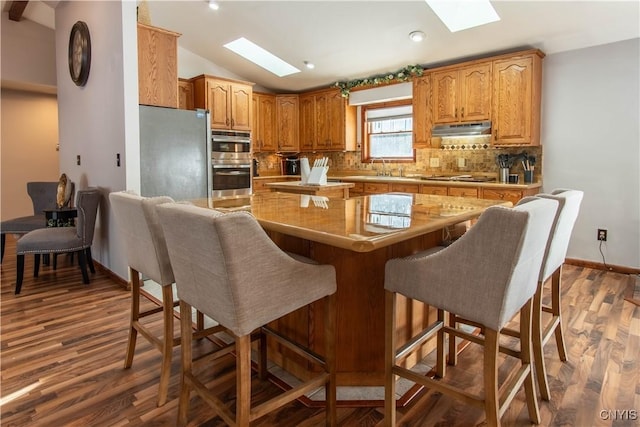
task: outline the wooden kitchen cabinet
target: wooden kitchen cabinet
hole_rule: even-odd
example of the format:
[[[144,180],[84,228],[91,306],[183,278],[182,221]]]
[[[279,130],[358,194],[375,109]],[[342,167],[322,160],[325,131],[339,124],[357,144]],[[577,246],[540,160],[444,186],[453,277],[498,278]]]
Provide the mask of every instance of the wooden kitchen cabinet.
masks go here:
[[[447,187],[445,186],[438,186],[422,185],[420,189],[420,193],[424,194],[437,195],[445,196],[448,195]]]
[[[276,95],[257,93],[253,92],[253,119],[252,130],[253,152],[260,152],[264,151],[268,152],[274,152],[277,148],[276,108]]]
[[[390,191],[390,186],[388,183],[374,182],[365,182],[364,185],[364,193],[367,194],[375,194],[386,193]]]
[[[431,130],[432,126],[431,115],[431,75],[425,75],[425,76],[413,78],[413,94],[412,98],[413,118],[413,142],[414,148],[431,148]]]
[[[482,188],[481,198],[486,199],[509,201],[515,205],[521,199],[526,196],[532,196],[539,193],[539,188],[534,188],[519,190],[504,189],[488,188]]]
[[[250,131],[252,126],[252,83],[225,79],[203,75],[193,79],[194,85],[194,103],[196,108],[207,108],[210,112],[211,125],[212,129],[225,129]]]
[[[477,187],[448,187],[447,195],[451,196],[460,197],[465,197],[478,198],[479,191]]]
[[[432,85],[432,114],[433,123],[437,124],[489,120],[491,113],[491,84],[492,62],[485,62],[464,67],[456,68],[449,68],[431,73]]]
[[[315,148],[316,123],[315,118],[315,95],[311,94],[304,94],[299,96],[299,129],[300,151],[313,151]]]
[[[178,33],[138,23],[137,27],[138,47],[138,70],[139,92],[139,104],[174,108],[178,108],[178,83],[177,60],[177,40],[180,34]]]
[[[303,94],[300,97],[300,150],[315,151],[354,151],[356,147],[356,107],[349,106],[347,101],[338,89],[331,89]]]
[[[390,191],[395,192],[417,193],[419,193],[420,188],[419,184],[397,183],[393,183],[392,182]]]
[[[194,110],[194,103],[193,84],[190,80],[184,79],[179,79],[178,84],[178,108],[181,109]]]
[[[299,102],[298,95],[276,95],[276,117],[277,139],[277,150],[284,152],[299,152]]]
[[[540,116],[541,94],[542,59],[544,55],[538,50],[525,55],[502,59],[493,61],[493,84],[492,119],[493,145],[498,146],[536,146],[540,144]]]

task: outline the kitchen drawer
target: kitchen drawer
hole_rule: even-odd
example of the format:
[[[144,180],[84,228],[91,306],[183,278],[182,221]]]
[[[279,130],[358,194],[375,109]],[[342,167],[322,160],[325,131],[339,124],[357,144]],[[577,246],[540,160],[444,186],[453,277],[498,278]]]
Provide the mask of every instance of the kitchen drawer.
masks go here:
[[[468,187],[448,187],[448,195],[458,197],[467,197],[478,198],[478,188]]]
[[[511,201],[515,205],[523,196],[523,192],[520,190],[514,190],[492,189],[484,188],[482,191],[482,199],[489,199],[496,200]]]
[[[353,182],[354,186],[355,187],[350,188],[350,194],[357,193],[364,193],[364,183],[362,182]]]
[[[391,191],[396,192],[417,193],[419,193],[419,184],[394,183],[392,184],[391,185]]]
[[[389,184],[385,183],[374,183],[366,182],[368,183],[364,183],[364,192],[368,194],[372,194],[383,193],[389,192]]]
[[[424,194],[437,195],[445,196],[448,194],[447,191],[447,187],[443,186],[435,186],[423,185],[422,184],[420,193]]]

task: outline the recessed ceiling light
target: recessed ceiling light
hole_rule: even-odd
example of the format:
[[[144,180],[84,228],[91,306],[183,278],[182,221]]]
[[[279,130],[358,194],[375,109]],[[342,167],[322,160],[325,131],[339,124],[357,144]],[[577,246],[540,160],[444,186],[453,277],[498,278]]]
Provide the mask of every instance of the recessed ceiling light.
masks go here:
[[[501,20],[491,4],[489,0],[468,0],[464,1],[448,0],[425,0],[426,2],[451,32],[455,32]]]
[[[223,45],[225,48],[229,49],[239,55],[280,77],[281,77],[300,72],[300,70],[284,61],[263,48],[243,37]]]
[[[208,5],[209,3],[209,8],[211,8],[213,10],[218,10],[220,6],[218,2],[214,0],[209,0]]]
[[[310,69],[314,69],[315,67],[316,66],[312,63],[308,61],[304,61],[304,66],[305,64],[306,68]]]
[[[416,42],[420,42],[424,40],[425,36],[425,33],[421,31],[413,31],[409,34],[409,38],[413,41]]]

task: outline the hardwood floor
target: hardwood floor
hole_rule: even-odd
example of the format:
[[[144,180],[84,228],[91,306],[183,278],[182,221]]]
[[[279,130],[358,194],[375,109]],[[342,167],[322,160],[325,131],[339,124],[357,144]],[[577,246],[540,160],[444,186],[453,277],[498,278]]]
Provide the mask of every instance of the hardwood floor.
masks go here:
[[[129,293],[99,270],[91,279],[91,285],[83,285],[78,267],[69,265],[67,257],[59,257],[57,271],[41,266],[40,278],[32,278],[33,257],[27,257],[22,295],[14,295],[16,269],[14,240],[9,236],[1,273],[0,330],[1,335],[0,374],[0,426],[175,426],[179,389],[179,350],[175,348],[168,403],[159,409],[155,406],[161,354],[140,337],[132,369],[123,369],[128,329]],[[563,275],[563,312],[569,361],[559,362],[553,339],[545,348],[552,398],[551,402],[540,402],[542,426],[640,426],[640,307],[624,299],[636,277],[567,265]],[[419,398],[399,410],[400,426],[463,426],[484,424],[483,412],[433,392],[424,391]],[[295,403],[255,422],[259,426],[324,426],[324,410]],[[480,372],[482,360],[479,346],[471,345],[459,356],[459,366],[448,369],[446,380],[475,392],[482,387]],[[339,426],[382,426],[382,408],[338,408]],[[501,420],[505,426],[530,426],[523,394],[521,390]],[[224,426],[199,398],[191,399],[190,426]],[[280,392],[272,383],[253,380],[255,403]],[[230,357],[208,367],[203,375],[214,376],[234,368]],[[231,407],[234,403],[234,377],[221,384],[221,394]],[[194,344],[194,353],[207,351],[213,346],[208,340]],[[512,360],[502,363],[505,371],[511,366]],[[160,317],[152,324],[160,330]]]

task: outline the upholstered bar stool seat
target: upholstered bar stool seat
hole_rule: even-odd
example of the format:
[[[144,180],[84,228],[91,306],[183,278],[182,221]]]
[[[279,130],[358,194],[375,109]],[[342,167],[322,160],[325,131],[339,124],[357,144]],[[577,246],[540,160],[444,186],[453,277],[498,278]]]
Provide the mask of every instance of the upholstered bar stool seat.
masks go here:
[[[193,367],[188,324],[181,322],[182,346],[182,386],[180,398],[178,425],[184,425],[187,421],[191,390],[195,390],[227,424],[234,426],[248,426],[250,422],[324,385],[327,397],[326,412],[326,425],[336,425],[335,346],[334,342],[336,277],[334,267],[327,265],[319,265],[290,256],[275,245],[251,214],[244,212],[222,213],[194,206],[175,204],[158,205],[158,211],[165,233],[169,254],[175,275],[181,315],[195,307],[227,328],[235,339],[236,371],[236,409],[234,414],[214,392],[198,379]],[[322,371],[288,391],[256,406],[251,407],[251,335],[253,331],[261,338],[259,372],[261,379],[266,377],[266,335],[310,361],[321,366]],[[265,325],[281,317],[318,300],[323,300],[324,324],[324,358],[293,342]]]
[[[177,304],[173,297],[174,274],[167,251],[165,238],[155,207],[160,204],[173,202],[172,198],[164,196],[148,198],[128,192],[112,192],[109,197],[117,223],[119,233],[123,240],[131,281],[131,315],[128,344],[126,349],[125,368],[130,368],[133,363],[138,332],[150,342],[162,353],[162,357],[157,405],[161,406],[166,403],[168,392],[173,348],[180,344],[180,337],[174,337],[174,308]],[[162,290],[162,306],[141,311],[140,306],[141,296],[151,299],[151,295],[141,290],[141,274],[159,284]],[[162,311],[163,321],[163,336],[157,337],[142,319]],[[204,329],[201,315],[199,313],[197,339],[224,329],[220,327]],[[187,320],[192,321],[190,312]]]
[[[536,290],[537,280],[557,207],[557,201],[539,199],[515,208],[491,207],[484,212],[466,234],[443,250],[387,261],[385,276],[385,340],[386,368],[385,391],[385,425],[392,426],[396,424],[395,397],[395,375],[400,376],[485,409],[488,426],[500,425],[500,418],[512,400],[520,386],[524,386],[530,420],[539,423],[539,411],[533,383],[531,340],[531,316],[532,298]],[[461,337],[484,346],[484,396],[480,397],[446,383],[416,374],[402,364],[405,358],[423,342],[437,336],[437,355],[436,372],[439,377],[444,377],[445,333]],[[396,299],[397,293],[437,308],[437,321],[415,336],[413,340],[398,350],[395,337]],[[520,313],[520,351],[510,353],[520,360],[520,365],[498,394],[498,369],[499,335],[504,325]],[[473,335],[449,327],[446,312],[454,313],[481,325],[484,336],[480,340]]]

